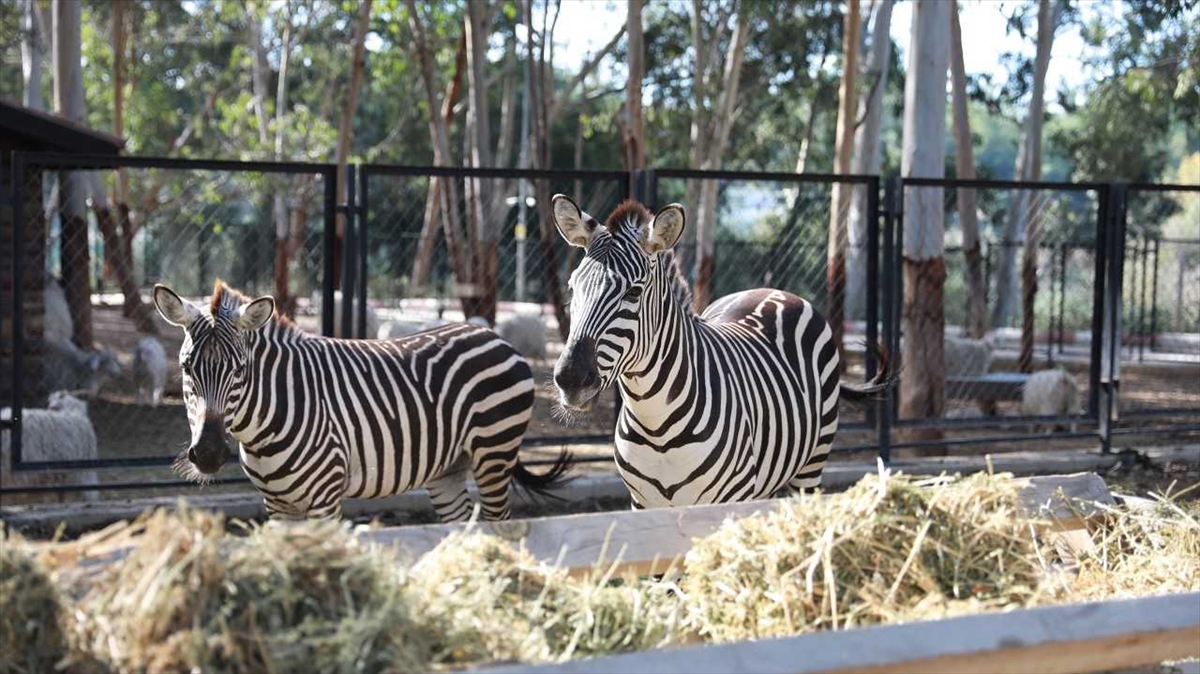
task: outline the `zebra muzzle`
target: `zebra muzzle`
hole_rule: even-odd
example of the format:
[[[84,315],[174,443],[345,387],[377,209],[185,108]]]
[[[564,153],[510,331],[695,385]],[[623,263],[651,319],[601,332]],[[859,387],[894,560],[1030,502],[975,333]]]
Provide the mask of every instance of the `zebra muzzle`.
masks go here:
[[[198,441],[189,448],[187,453],[188,459],[199,471],[205,474],[213,474],[220,470],[232,455],[225,437],[225,430],[221,419],[207,419],[204,424]]]
[[[582,338],[564,350],[555,366],[554,383],[559,392],[561,404],[566,407],[575,411],[586,411],[590,409],[595,398],[602,388],[596,362],[595,340],[591,338]]]

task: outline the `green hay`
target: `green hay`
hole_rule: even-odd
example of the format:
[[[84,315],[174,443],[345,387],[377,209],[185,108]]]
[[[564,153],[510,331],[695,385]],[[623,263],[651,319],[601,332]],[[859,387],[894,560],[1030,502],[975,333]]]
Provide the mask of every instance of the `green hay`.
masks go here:
[[[52,671],[68,652],[68,645],[62,626],[64,611],[62,598],[49,573],[27,548],[23,540],[12,534],[0,533],[0,674],[38,674]]]

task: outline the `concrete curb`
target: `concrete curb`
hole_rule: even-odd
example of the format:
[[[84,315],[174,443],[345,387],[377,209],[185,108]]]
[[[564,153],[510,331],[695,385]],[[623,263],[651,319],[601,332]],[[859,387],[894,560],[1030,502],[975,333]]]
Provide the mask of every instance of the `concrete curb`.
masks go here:
[[[251,519],[266,516],[259,495],[247,493],[130,499],[60,505],[0,508],[0,518],[7,526],[19,529],[52,530],[64,523],[69,533],[93,529],[124,519],[133,519],[149,508],[175,509],[182,500],[191,507],[222,511],[228,518]],[[1103,473],[1121,463],[1121,455],[1103,454],[1095,450],[1062,450],[1048,453],[1026,452],[960,457],[941,457],[897,460],[892,463],[891,470],[911,475],[969,473],[987,470],[989,463],[995,472],[1009,472],[1019,476],[1089,472]],[[424,489],[382,499],[345,501],[343,510],[347,517],[373,516],[388,513],[430,513],[432,508]],[[554,493],[569,503],[582,503],[599,499],[628,500],[628,493],[620,477],[614,473],[578,478]],[[824,472],[822,486],[826,491],[837,491],[852,485],[865,475],[877,472],[879,466],[875,462],[829,463]],[[1169,448],[1150,448],[1144,453],[1154,466],[1173,463],[1200,464],[1200,444]],[[534,505],[524,491],[516,490],[514,505]],[[473,497],[478,497],[473,483],[469,488]]]

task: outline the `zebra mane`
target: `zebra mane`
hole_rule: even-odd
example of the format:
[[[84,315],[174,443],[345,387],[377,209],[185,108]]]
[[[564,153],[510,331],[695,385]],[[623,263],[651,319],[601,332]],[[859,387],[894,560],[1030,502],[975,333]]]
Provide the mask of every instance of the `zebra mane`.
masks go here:
[[[693,294],[691,286],[680,267],[674,250],[668,250],[660,253],[660,262],[666,265],[666,273],[672,277],[672,292],[679,306],[688,314],[694,315],[693,304]]]
[[[626,231],[631,222],[640,226],[646,226],[654,215],[637,201],[632,199],[627,199],[618,205],[608,217],[604,225],[609,234],[614,236]],[[667,274],[672,277],[672,292],[680,307],[690,314],[694,314],[692,307],[693,296],[691,286],[680,268],[674,250],[668,250],[660,253],[660,260],[665,266]]]
[[[233,313],[237,308],[255,300],[240,291],[224,283],[221,279],[216,279],[210,301],[210,313],[214,319],[219,316],[232,317]],[[294,323],[284,314],[279,311],[279,304],[277,300],[272,321],[281,326],[294,327]]]
[[[632,199],[627,199],[618,205],[606,220],[604,226],[611,234],[615,234],[628,225],[631,221],[641,226],[649,221],[652,215],[642,204]]]

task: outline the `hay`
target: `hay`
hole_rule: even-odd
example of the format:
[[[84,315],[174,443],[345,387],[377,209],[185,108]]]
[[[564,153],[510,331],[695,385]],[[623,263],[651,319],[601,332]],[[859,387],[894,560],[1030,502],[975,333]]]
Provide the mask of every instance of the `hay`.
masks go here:
[[[1157,594],[1190,592],[1200,589],[1200,501],[1186,501],[1181,497],[1199,488],[1200,484],[1194,484],[1187,489],[1173,492],[1170,487],[1162,494],[1152,494],[1153,500],[1134,507],[1107,508],[1103,520],[1090,531],[1095,550],[1079,555],[1078,574],[1068,591],[1075,601],[1089,601],[1136,597]]]
[[[328,522],[254,528],[242,545],[229,545],[221,516],[183,509],[176,514],[156,513],[144,523],[144,532],[130,554],[97,580],[82,602],[82,616],[76,636],[82,647],[117,671],[259,671],[371,672],[412,670],[427,659],[421,629],[413,626],[399,591],[399,583],[392,561],[360,543],[345,524]]]
[[[864,479],[845,493],[821,497],[808,496],[784,503],[778,510],[725,524],[716,533],[698,542],[686,557],[683,585],[692,625],[706,638],[723,642],[938,617],[1031,604],[1038,594],[1041,574],[1032,522],[1018,513],[1018,485],[1008,476],[981,475],[946,481],[935,489],[921,488],[931,482],[884,474]]]
[[[14,534],[0,532],[0,655],[0,674],[35,674],[54,670],[57,663],[67,654],[68,646],[62,627],[64,611],[62,598],[47,569],[38,561],[22,539]]]
[[[668,596],[665,587],[631,578],[611,579],[609,574],[599,572],[587,578],[571,578],[564,570],[537,563],[526,551],[514,547],[496,537],[467,531],[449,536],[414,565],[408,583],[409,594],[427,622],[436,626],[442,636],[435,650],[435,661],[446,665],[500,660],[559,661],[574,657],[648,649],[670,642],[681,629],[679,602]]]

